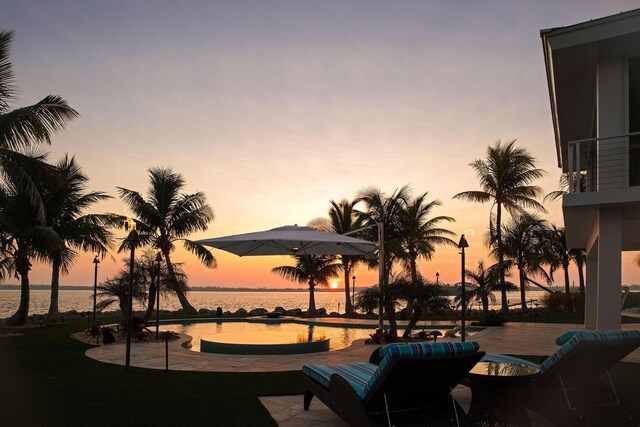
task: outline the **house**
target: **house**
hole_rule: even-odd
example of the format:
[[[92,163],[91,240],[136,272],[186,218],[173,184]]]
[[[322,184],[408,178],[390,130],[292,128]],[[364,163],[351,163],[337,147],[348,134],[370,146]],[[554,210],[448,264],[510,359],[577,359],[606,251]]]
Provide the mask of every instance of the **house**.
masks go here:
[[[585,327],[589,329],[621,328],[621,263],[622,251],[640,250],[640,9],[564,27],[541,30],[558,163],[569,182],[568,193],[564,195],[562,203],[567,243],[570,248],[584,248],[587,254],[586,273]]]

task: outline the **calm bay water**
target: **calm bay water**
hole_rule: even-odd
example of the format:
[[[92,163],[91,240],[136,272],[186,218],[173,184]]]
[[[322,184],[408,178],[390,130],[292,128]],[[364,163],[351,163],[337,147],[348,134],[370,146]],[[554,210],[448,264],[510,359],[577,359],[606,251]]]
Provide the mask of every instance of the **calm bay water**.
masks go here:
[[[270,311],[279,306],[289,309],[300,308],[304,310],[308,307],[308,292],[217,292],[193,291],[188,294],[188,298],[192,305],[198,309],[203,308],[214,310],[219,306],[224,310],[233,312],[241,308],[249,310],[256,308],[264,308]],[[91,311],[93,291],[88,290],[62,290],[59,297],[59,311],[64,312],[72,310],[81,311]],[[334,292],[315,292],[316,306],[326,308],[327,312],[338,311],[344,314],[344,294],[341,290]],[[0,318],[6,318],[13,314],[19,305],[20,290],[0,290]],[[30,314],[43,314],[48,311],[50,290],[31,290]],[[176,310],[182,307],[176,297],[170,296],[161,298],[161,310]],[[519,298],[519,293],[509,293],[510,302],[517,302]],[[542,295],[538,292],[528,292],[528,298],[538,298]],[[118,308],[116,304],[107,310],[114,310]],[[496,293],[498,305],[500,300]],[[143,309],[137,305],[136,310]]]

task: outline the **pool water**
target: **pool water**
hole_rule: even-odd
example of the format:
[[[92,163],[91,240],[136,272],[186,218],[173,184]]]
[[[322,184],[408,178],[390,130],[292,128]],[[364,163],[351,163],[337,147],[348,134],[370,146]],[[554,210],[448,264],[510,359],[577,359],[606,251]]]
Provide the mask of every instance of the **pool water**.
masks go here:
[[[266,320],[239,321],[226,319],[218,321],[213,320],[199,321],[182,321],[161,323],[161,329],[189,335],[193,338],[190,349],[199,352],[201,344],[201,337],[206,337],[206,341],[212,341],[231,344],[288,344],[318,341],[330,338],[330,352],[348,347],[357,340],[370,338],[370,334],[375,332],[376,326],[359,327],[338,325],[334,326],[311,324],[298,320]],[[429,328],[428,330],[438,330],[443,334],[453,327],[441,325],[436,329]],[[477,332],[477,328],[467,328],[467,335],[470,336]],[[414,333],[422,330],[421,324],[414,329]],[[401,327],[398,334],[402,333]]]
[[[161,325],[163,330],[171,330],[180,334],[186,334],[193,337],[191,350],[200,352],[200,338],[205,336],[209,340],[229,343],[264,344],[312,342],[321,339],[330,338],[330,351],[338,350],[350,346],[355,340],[369,338],[369,335],[375,331],[375,327],[371,328],[357,328],[335,327],[290,323],[282,323],[226,322],[217,322]]]

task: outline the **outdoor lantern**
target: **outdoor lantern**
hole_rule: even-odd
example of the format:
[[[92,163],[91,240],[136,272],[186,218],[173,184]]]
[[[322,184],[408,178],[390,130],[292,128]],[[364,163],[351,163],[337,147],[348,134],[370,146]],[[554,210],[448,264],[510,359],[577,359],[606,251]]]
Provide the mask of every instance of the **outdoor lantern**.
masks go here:
[[[465,238],[463,233],[457,246],[461,249],[461,341],[465,343],[465,319],[466,303],[465,280],[465,248],[469,247],[468,243]]]

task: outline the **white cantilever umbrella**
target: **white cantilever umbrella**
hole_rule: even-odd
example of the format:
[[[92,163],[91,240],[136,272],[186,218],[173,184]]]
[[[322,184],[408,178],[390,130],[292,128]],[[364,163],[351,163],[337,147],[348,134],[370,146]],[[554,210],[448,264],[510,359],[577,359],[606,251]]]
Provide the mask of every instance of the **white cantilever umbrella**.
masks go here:
[[[280,227],[269,230],[200,240],[196,243],[227,251],[240,256],[281,255],[359,255],[372,256],[377,246],[372,242],[343,235],[321,231],[308,227],[294,225]]]

